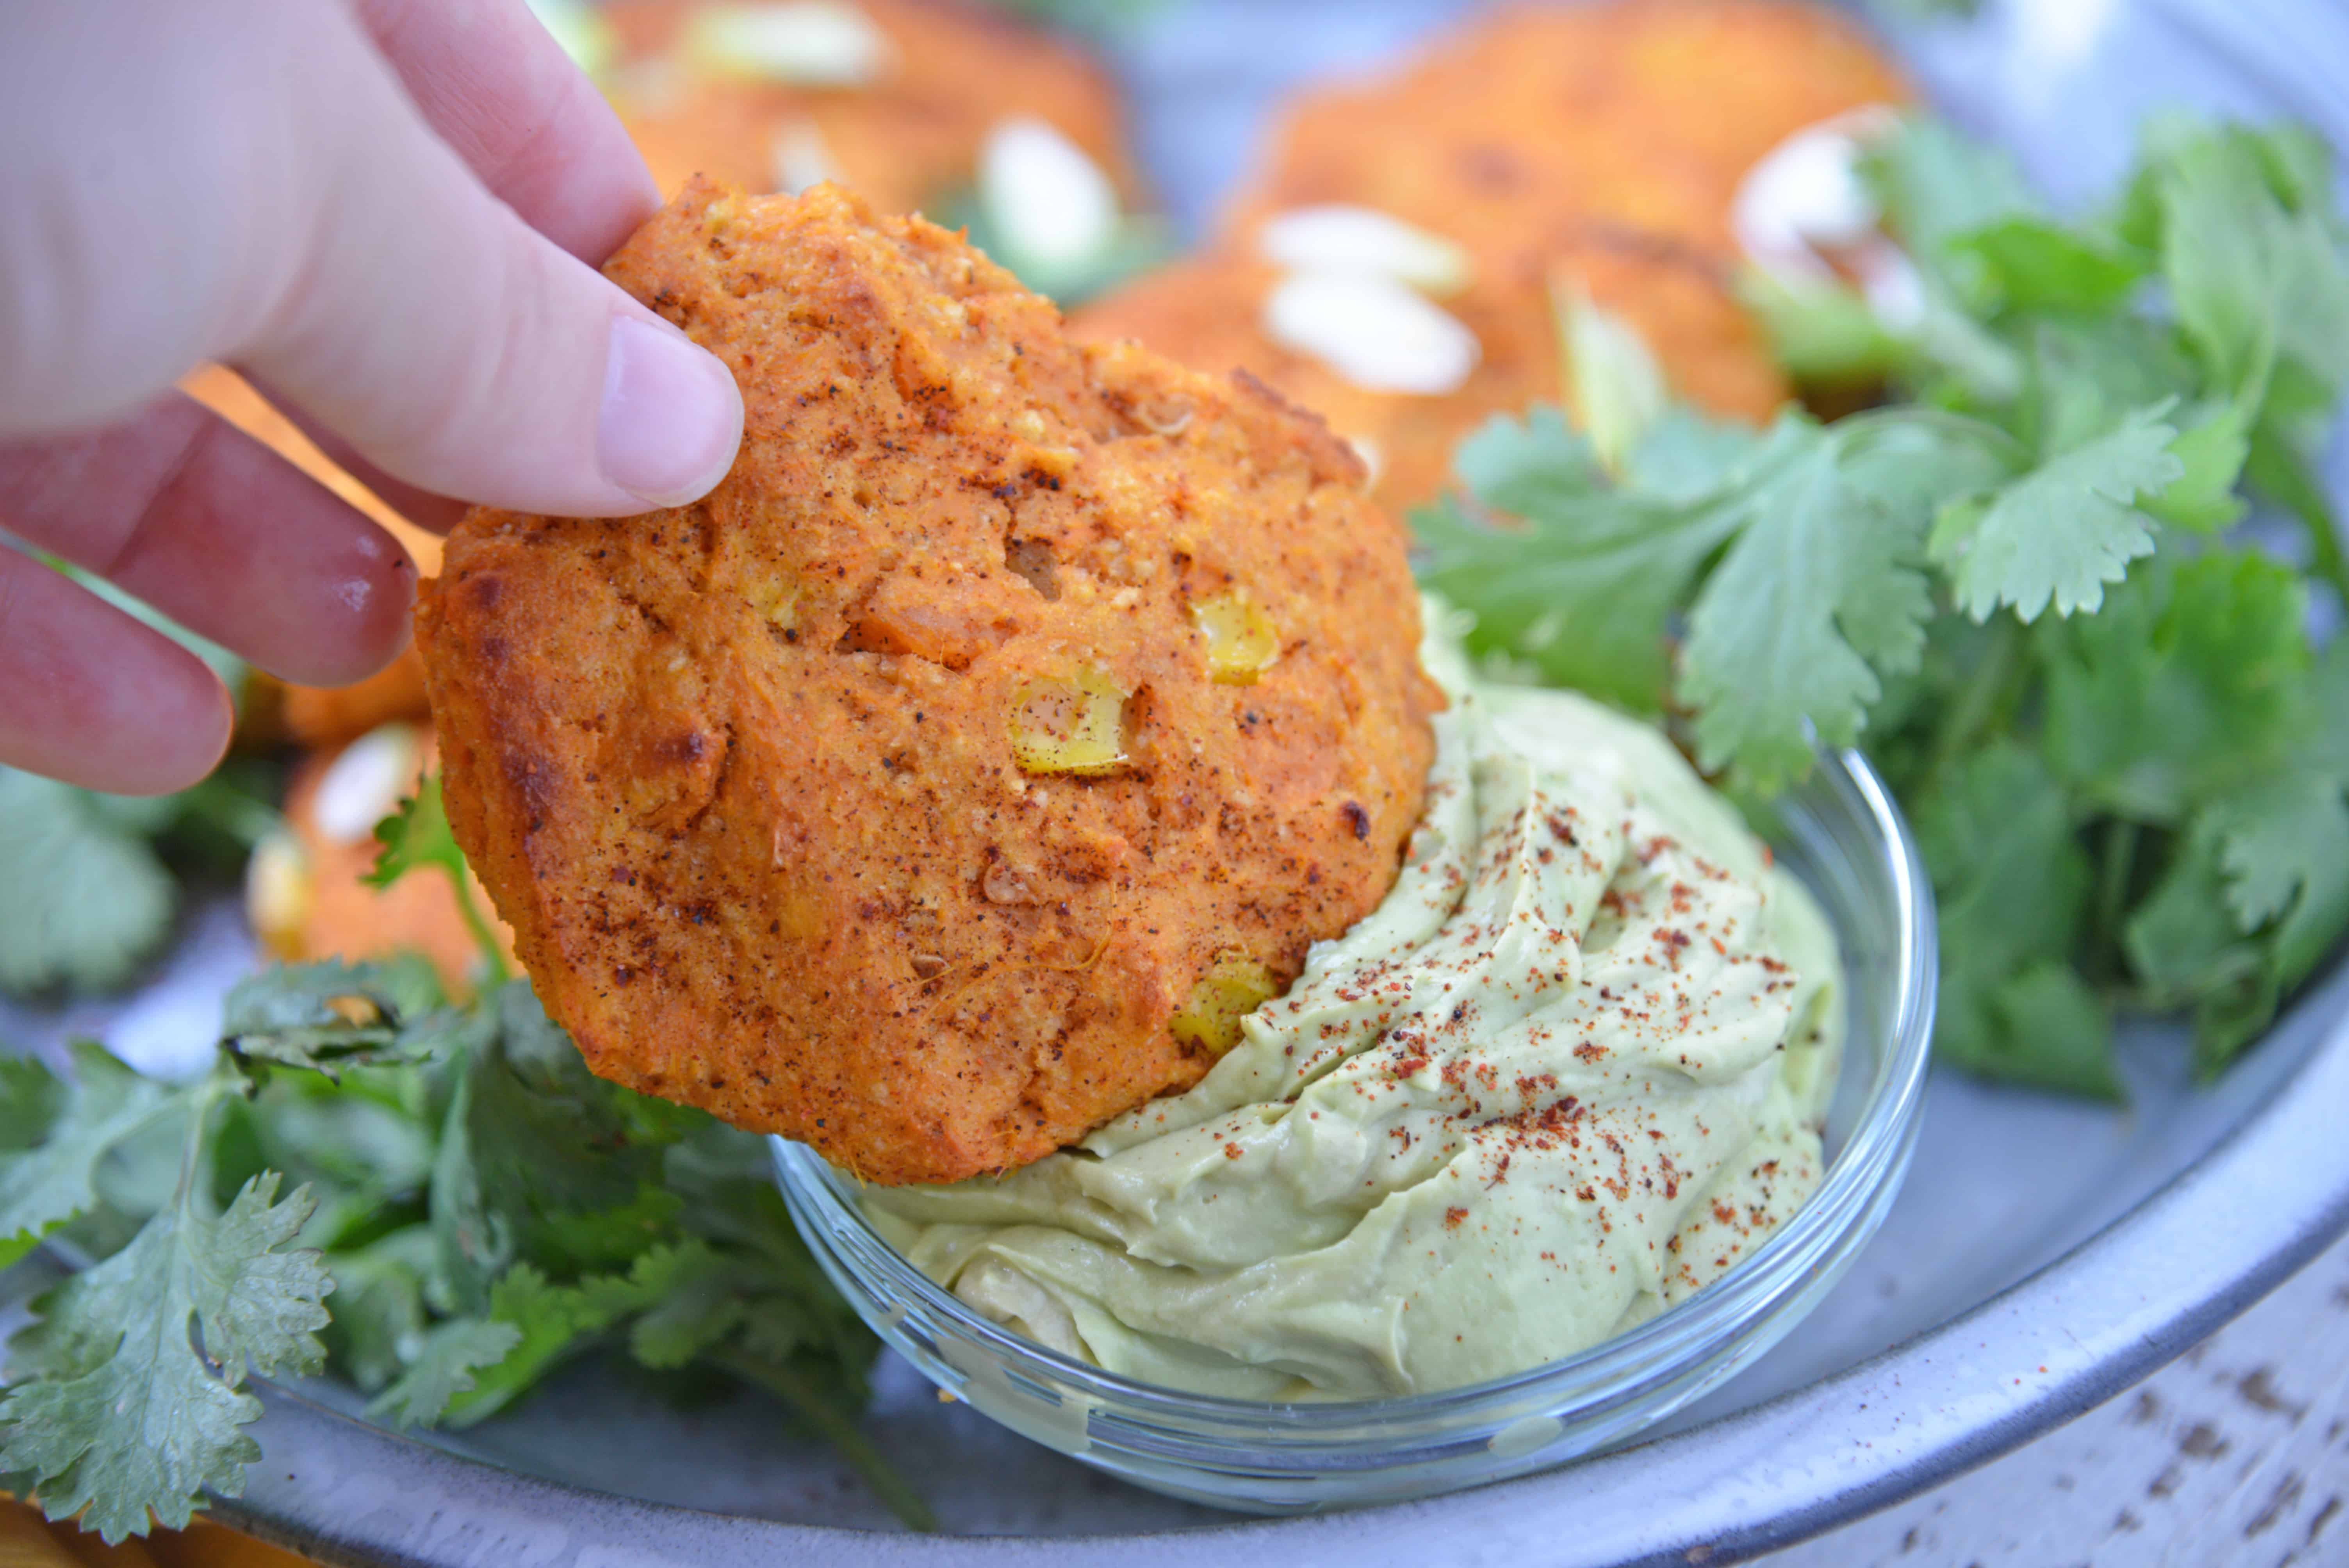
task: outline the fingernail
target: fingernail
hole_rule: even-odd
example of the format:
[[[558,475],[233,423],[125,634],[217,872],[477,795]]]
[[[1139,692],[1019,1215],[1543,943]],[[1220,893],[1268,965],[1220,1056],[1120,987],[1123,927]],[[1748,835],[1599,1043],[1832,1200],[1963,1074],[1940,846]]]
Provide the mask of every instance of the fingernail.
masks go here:
[[[628,317],[616,317],[611,331],[597,433],[599,464],[606,480],[653,507],[679,506],[698,498],[723,478],[733,460],[741,435],[741,400],[730,375],[720,363],[683,337]]]

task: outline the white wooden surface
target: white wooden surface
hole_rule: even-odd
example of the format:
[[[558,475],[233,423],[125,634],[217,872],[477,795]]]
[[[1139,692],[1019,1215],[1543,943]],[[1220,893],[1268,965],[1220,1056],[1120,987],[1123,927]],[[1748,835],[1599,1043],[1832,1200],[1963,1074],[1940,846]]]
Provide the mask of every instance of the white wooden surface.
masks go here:
[[[2034,1443],[1927,1495],[1816,1541],[1759,1560],[1765,1568],[2272,1568],[2349,1563],[2349,1240],[2334,1246],[2250,1312],[2142,1385]]]

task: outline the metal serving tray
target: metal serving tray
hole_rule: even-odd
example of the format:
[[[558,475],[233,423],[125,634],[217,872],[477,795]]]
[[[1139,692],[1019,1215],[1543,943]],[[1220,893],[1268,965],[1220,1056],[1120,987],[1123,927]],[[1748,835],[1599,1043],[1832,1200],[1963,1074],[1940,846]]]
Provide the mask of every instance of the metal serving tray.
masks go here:
[[[2349,974],[2337,970],[2215,1088],[2189,1086],[2175,1031],[2138,1027],[2123,1039],[2133,1104],[2117,1111],[1936,1077],[1910,1180],[1888,1225],[1825,1305],[1757,1366],[1640,1445],[1502,1486],[1396,1507],[1284,1521],[1245,1521],[1125,1488],[936,1398],[907,1367],[885,1363],[871,1426],[878,1443],[931,1497],[947,1533],[922,1538],[900,1532],[830,1454],[755,1396],[680,1413],[607,1368],[576,1368],[514,1412],[461,1437],[402,1437],[356,1421],[335,1388],[267,1389],[262,1462],[222,1517],[335,1562],[440,1568],[597,1568],[801,1561],[836,1564],[1150,1564],[1720,1563],[1802,1538],[1947,1479],[2104,1400],[2240,1311],[2349,1224]],[[2348,145],[2349,105],[2328,78],[2349,64],[2349,15],[2280,0],[1991,0],[1972,21],[1915,24],[1894,39],[1930,96],[1967,125],[2004,140],[2057,196],[2098,190],[2126,157],[2140,113],[2181,103],[2304,119]],[[1242,169],[1269,104],[1297,81],[1376,65],[1460,8],[1439,0],[1203,0],[1156,11],[1121,46],[1143,150],[1178,218],[1195,230]],[[39,1015],[0,1009],[0,1026],[17,1045],[91,1032],[139,1060],[207,1040],[221,994],[251,960],[232,909],[206,910],[153,985],[126,1004]]]

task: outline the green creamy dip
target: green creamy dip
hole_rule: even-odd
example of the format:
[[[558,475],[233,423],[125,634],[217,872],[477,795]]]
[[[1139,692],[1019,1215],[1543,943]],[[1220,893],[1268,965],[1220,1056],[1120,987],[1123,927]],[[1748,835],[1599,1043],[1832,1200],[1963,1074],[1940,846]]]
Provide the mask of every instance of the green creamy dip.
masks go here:
[[[1193,1089],[1141,1106],[1071,1148],[1003,1178],[870,1191],[865,1212],[917,1267],[991,1319],[1069,1355],[1152,1384],[1245,1398],[1371,1398],[1452,1387],[1517,1372],[1593,1346],[1703,1287],[1753,1250],[1816,1190],[1823,1168],[1821,1126],[1838,1063],[1844,1015],[1835,941],[1813,900],[1656,730],[1575,695],[1474,681],[1454,648],[1431,638],[1429,666],[1449,691],[1425,813],[1397,883],[1378,909],[1340,939],[1317,945],[1294,986],[1246,1019],[1243,1038]]]

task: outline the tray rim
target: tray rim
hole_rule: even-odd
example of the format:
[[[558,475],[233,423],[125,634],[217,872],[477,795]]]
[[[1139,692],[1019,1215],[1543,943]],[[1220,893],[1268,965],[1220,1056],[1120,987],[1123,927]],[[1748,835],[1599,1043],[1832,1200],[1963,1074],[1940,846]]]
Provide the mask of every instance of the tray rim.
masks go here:
[[[2305,1058],[2210,1150],[2132,1210],[2025,1278],[1954,1318],[1834,1376],[1710,1423],[1523,1479],[1400,1505],[1132,1535],[924,1536],[776,1522],[637,1500],[512,1471],[357,1421],[282,1387],[262,1385],[271,1459],[254,1468],[243,1499],[213,1498],[215,1517],[274,1542],[354,1568],[503,1568],[515,1562],[613,1568],[761,1560],[1000,1567],[1090,1563],[1108,1550],[1136,1568],[1275,1549],[1289,1563],[1424,1563],[1434,1551],[1462,1551],[1461,1521],[1475,1520],[1475,1561],[1599,1568],[1603,1564],[1726,1563],[1808,1538],[1907,1498],[1999,1456],[2122,1391],[2238,1315],[2349,1228],[2349,1140],[2339,1139],[2331,1108],[2349,1102],[2349,995],[2335,972],[2292,1011],[2325,1015]],[[322,1475],[312,1457],[333,1455],[343,1472]]]
[[[282,1387],[256,1381],[275,1453],[254,1467],[243,1499],[212,1498],[212,1516],[271,1542],[351,1568],[505,1568],[515,1563],[583,1568],[706,1568],[710,1562],[801,1561],[929,1568],[968,1563],[1007,1568],[1090,1563],[1109,1549],[1136,1568],[1271,1549],[1298,1568],[1326,1562],[1361,1568],[1451,1561],[1580,1568],[1733,1563],[1816,1536],[1989,1462],[2126,1389],[2241,1313],[2349,1230],[2349,1150],[2327,1109],[2349,1102],[2349,963],[2336,963],[2269,1034],[2320,1012],[2322,1037],[2218,1143],[2138,1204],[2023,1279],[1948,1321],[1828,1377],[1701,1426],[1511,1481],[1390,1506],[1135,1535],[924,1536],[787,1523],[647,1501],[515,1472],[369,1425]],[[2297,11],[2292,29],[2239,32],[2225,0],[2148,0],[2147,9],[2264,87],[2349,151],[2349,130],[2318,65],[2338,55],[2303,36],[2313,26],[2348,45],[2349,28],[2323,12]],[[302,1454],[346,1449],[353,1473],[338,1487],[305,1490]],[[2031,1342],[2047,1357],[2025,1381],[1997,1353]],[[2200,1264],[2189,1279],[2159,1265],[2176,1243]],[[1475,1519],[1473,1546],[1457,1533],[1461,1518]],[[2109,1315],[2092,1330],[2076,1313]],[[1766,1516],[1744,1505],[1768,1493]]]

